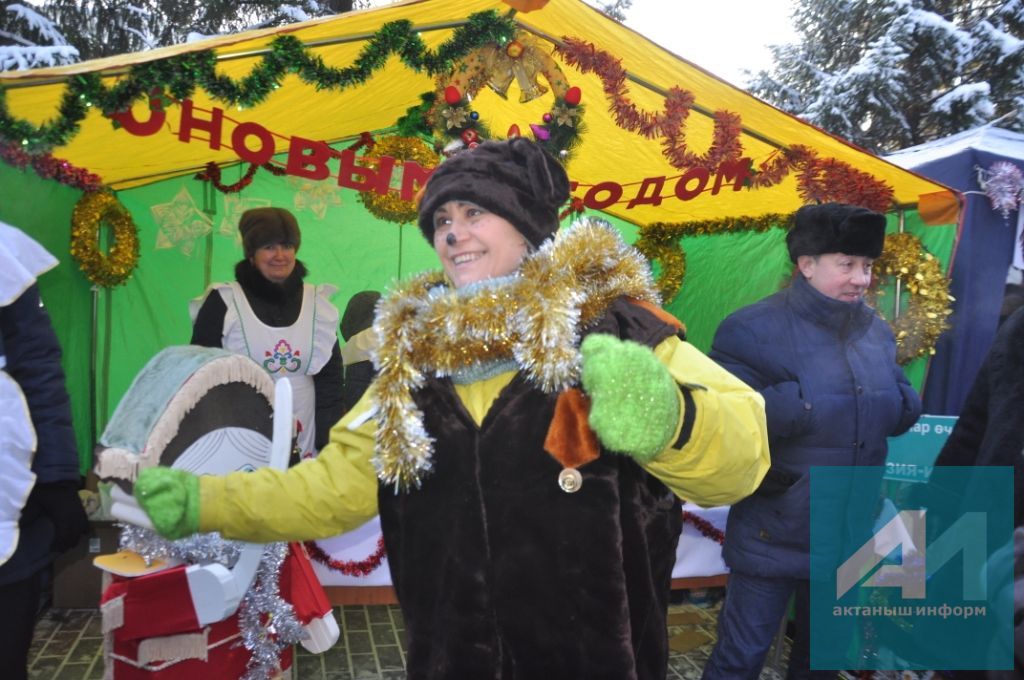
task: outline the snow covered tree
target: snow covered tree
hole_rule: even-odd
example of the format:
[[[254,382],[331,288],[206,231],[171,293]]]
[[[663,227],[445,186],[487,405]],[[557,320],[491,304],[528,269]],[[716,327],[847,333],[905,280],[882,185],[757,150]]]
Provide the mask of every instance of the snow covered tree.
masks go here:
[[[747,87],[754,94],[818,126],[875,152],[892,151],[962,131],[1002,117],[1002,126],[1024,130],[1024,0],[800,0],[792,17],[801,42],[771,47],[775,65],[756,74]]]
[[[596,6],[605,14],[616,21],[621,22],[625,20],[627,10],[632,6],[632,0],[613,0],[610,2],[597,2]]]
[[[77,48],[71,46],[54,23],[31,7],[20,3],[3,3],[3,12],[0,16],[0,70],[15,70],[58,65],[76,62],[79,56]]]
[[[370,4],[369,0],[293,0],[289,2],[278,0],[175,0],[38,0],[32,10],[20,4],[8,4],[8,12],[19,17],[18,21],[9,20],[10,28],[0,23],[0,54],[3,70],[23,68],[96,58],[175,44],[214,35],[285,24],[317,17],[350,11]],[[64,53],[51,48],[52,53],[66,56],[64,62],[33,60],[25,56],[40,50],[40,45],[64,46]]]

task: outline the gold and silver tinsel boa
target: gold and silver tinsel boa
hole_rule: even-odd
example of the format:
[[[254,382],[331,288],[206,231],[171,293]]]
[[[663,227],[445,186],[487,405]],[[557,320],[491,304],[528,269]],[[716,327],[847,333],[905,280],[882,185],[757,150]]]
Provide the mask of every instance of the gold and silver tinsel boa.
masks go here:
[[[546,393],[556,393],[578,383],[580,366],[579,344],[581,331],[601,319],[611,303],[622,295],[656,304],[660,303],[648,263],[639,252],[625,243],[616,229],[602,220],[582,219],[526,257],[518,271],[510,277],[456,289],[447,286],[443,272],[425,273],[400,284],[379,303],[374,329],[378,340],[373,359],[378,372],[372,396],[378,422],[375,463],[380,480],[401,492],[416,487],[432,468],[433,439],[424,428],[423,415],[411,397],[430,374],[440,377],[510,359],[529,381]]]

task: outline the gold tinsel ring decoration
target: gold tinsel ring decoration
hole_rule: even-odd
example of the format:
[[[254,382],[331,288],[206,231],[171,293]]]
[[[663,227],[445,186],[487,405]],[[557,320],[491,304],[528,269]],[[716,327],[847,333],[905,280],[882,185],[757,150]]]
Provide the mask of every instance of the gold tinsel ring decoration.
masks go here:
[[[112,193],[105,191],[85,192],[75,206],[72,216],[70,253],[86,277],[94,284],[105,287],[111,287],[124,283],[130,277],[138,263],[139,245],[137,228],[131,215]],[[100,247],[100,229],[105,222],[112,230],[112,242],[106,254]]]
[[[878,310],[877,297],[880,288],[894,278],[901,281],[903,290],[909,295],[907,307],[897,318],[889,321],[897,342],[897,363],[904,365],[921,356],[934,354],[936,342],[941,334],[948,326],[947,318],[951,313],[951,303],[953,299],[949,294],[949,281],[943,273],[938,259],[925,250],[920,240],[911,233],[889,234],[885,240],[883,253],[875,262],[874,268],[876,280],[871,296],[873,305]]]
[[[391,136],[378,140],[371,151],[359,161],[362,165],[376,169],[379,165],[379,158],[385,156],[395,158],[397,167],[406,161],[413,161],[425,169],[433,168],[440,162],[437,154],[420,139],[407,137]],[[371,214],[381,219],[401,224],[409,223],[416,220],[418,213],[415,200],[403,200],[399,189],[393,187],[385,194],[380,194],[374,191],[359,192],[359,199]]]

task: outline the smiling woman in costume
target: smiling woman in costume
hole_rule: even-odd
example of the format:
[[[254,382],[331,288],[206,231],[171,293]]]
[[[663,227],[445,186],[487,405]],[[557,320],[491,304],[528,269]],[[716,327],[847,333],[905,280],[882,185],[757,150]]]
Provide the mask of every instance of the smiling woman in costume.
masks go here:
[[[559,207],[568,199],[568,179],[562,167],[530,140],[482,144],[443,163],[428,180],[421,202],[419,225],[445,270],[402,281],[379,303],[375,325],[377,378],[362,400],[337,424],[322,455],[285,473],[270,471],[198,479],[170,469],[144,470],[135,493],[159,529],[170,536],[217,529],[229,537],[260,540],[319,538],[358,526],[379,511],[391,572],[406,624],[409,679],[665,678],[668,657],[666,607],[682,519],[676,494],[706,506],[733,503],[756,489],[769,463],[762,398],[680,338],[680,323],[660,310],[647,262],[604,222],[584,220],[556,236]]]

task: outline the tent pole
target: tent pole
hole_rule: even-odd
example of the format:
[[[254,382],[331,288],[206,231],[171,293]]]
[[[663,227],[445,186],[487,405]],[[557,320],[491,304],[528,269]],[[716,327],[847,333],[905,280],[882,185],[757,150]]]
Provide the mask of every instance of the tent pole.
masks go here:
[[[398,230],[398,256],[397,277],[400,281],[402,273],[402,262],[403,230],[404,224],[400,224]]]
[[[901,280],[897,277],[895,284],[895,294],[894,296],[895,308],[893,312],[893,320],[898,319],[900,315],[900,311],[901,289],[902,289]],[[901,208],[897,211],[898,223],[898,233],[901,234],[905,232],[905,210]]]
[[[90,289],[92,293],[90,347],[89,392],[91,401],[90,408],[90,441],[94,444],[98,441],[97,424],[97,412],[99,400],[97,392],[98,333],[98,323],[99,287],[94,283]]]

